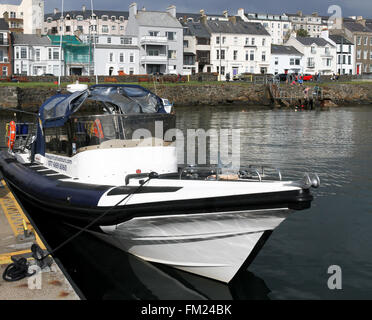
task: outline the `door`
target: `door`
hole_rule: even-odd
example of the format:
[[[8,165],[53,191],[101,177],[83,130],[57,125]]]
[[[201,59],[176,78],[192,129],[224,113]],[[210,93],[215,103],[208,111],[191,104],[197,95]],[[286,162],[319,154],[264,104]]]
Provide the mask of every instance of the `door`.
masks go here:
[[[358,63],[357,68],[357,75],[361,74],[360,73],[360,66]]]
[[[236,76],[238,73],[238,68],[237,67],[233,67],[233,76]]]

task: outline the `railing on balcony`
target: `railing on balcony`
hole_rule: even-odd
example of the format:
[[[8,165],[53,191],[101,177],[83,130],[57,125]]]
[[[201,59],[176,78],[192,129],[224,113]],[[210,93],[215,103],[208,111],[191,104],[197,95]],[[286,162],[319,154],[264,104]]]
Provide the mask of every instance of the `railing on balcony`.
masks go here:
[[[147,43],[152,44],[166,44],[168,41],[167,37],[153,36],[143,36],[141,39],[141,43],[143,44]]]
[[[308,63],[307,66],[307,68],[315,68],[315,63]]]
[[[158,56],[153,55],[149,56],[151,55],[142,56],[141,59],[141,61],[147,62],[146,61],[158,62],[162,62],[166,63],[167,61],[167,57],[164,53],[163,55],[156,55]]]
[[[0,39],[0,45],[3,45],[8,46],[9,44],[9,43],[8,39]]]

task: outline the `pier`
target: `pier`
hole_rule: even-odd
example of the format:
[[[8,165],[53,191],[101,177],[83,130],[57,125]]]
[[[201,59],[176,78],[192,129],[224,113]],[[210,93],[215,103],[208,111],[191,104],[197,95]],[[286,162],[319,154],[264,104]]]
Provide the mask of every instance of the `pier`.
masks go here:
[[[31,245],[36,244],[46,253],[47,247],[45,242],[35,229],[26,212],[21,206],[3,179],[0,182],[0,271],[2,276],[9,264],[13,263],[11,256],[17,259],[24,258],[29,262],[30,270],[35,270],[36,274],[18,281],[12,282],[5,281],[1,276],[0,283],[0,300],[81,300],[76,290],[75,290],[67,274],[65,274],[55,260],[51,259],[51,265],[40,270],[32,256]]]

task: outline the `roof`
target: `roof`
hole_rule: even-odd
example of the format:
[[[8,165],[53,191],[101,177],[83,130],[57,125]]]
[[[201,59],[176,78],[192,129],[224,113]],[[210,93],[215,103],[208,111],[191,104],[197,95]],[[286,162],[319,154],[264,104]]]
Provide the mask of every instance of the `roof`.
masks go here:
[[[271,53],[274,54],[279,54],[296,55],[304,55],[292,46],[278,45],[271,45]]]
[[[1,18],[0,21],[0,30],[5,31],[5,30],[7,31],[9,30],[9,26],[7,22],[6,23],[5,19]]]
[[[65,36],[62,36],[62,42],[63,44],[76,45],[80,45],[83,43],[75,36],[67,35],[63,35]],[[60,35],[48,35],[53,45],[60,45],[60,41],[61,37]]]
[[[209,20],[205,23],[210,33],[244,34],[255,35],[261,35],[270,36],[270,35],[263,25],[260,23],[247,22],[243,22],[239,20],[235,23],[228,21],[221,21]]]
[[[207,28],[206,25],[200,22],[187,22],[186,27],[184,30],[184,35],[191,35],[195,36],[199,38],[210,38],[210,33]]]
[[[344,27],[350,31],[353,32],[357,32],[372,33],[372,29],[366,25],[366,27],[361,24],[362,23],[348,21],[346,22],[344,22]]]
[[[128,19],[129,15],[129,11],[125,11],[103,10],[93,10],[94,14],[99,18],[106,15],[110,18],[110,17],[114,16],[118,19],[121,15],[122,16],[126,19]],[[83,10],[65,11],[64,13],[64,17],[66,17],[66,15],[70,15],[71,18],[76,19],[77,16],[83,16],[83,19],[89,19],[91,16],[91,10],[86,9],[88,10],[82,11]],[[46,20],[50,17],[53,20],[59,20],[61,17],[61,12],[56,13],[58,14],[50,13],[44,15],[44,20]]]
[[[14,45],[21,45],[19,44],[26,45],[41,45],[39,46],[51,45],[51,40],[46,36],[39,36],[35,34],[14,34]]]
[[[309,37],[297,37],[296,39],[301,43],[306,46],[311,46],[309,45],[315,44],[319,46],[324,46],[329,45],[333,47],[333,45],[329,42],[323,38]]]
[[[341,35],[329,35],[329,38],[337,44],[353,45],[353,43]]]
[[[176,28],[182,28],[182,26],[180,22],[168,12],[150,11],[138,11],[136,16],[135,16],[139,26],[161,27]]]

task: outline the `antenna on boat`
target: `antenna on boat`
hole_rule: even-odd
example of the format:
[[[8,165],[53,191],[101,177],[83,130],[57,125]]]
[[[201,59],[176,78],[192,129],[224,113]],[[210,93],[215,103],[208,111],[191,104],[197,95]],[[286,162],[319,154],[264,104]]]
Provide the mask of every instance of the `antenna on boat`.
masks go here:
[[[60,90],[61,88],[61,83],[62,65],[62,46],[64,30],[63,24],[64,18],[63,16],[64,12],[64,0],[62,0],[62,4],[61,17],[61,26],[60,41],[59,54],[60,64],[58,80],[58,86]]]
[[[93,60],[92,58],[93,64],[93,70],[96,80],[96,84],[98,84],[98,75],[96,73],[95,65],[94,56],[96,52],[96,38],[93,36],[94,26],[92,22],[92,30],[93,46],[94,50],[93,51]],[[93,19],[94,15],[93,0],[91,0],[91,9],[92,13],[91,18],[91,22]],[[97,24],[95,24],[95,28],[96,34],[97,36]]]

